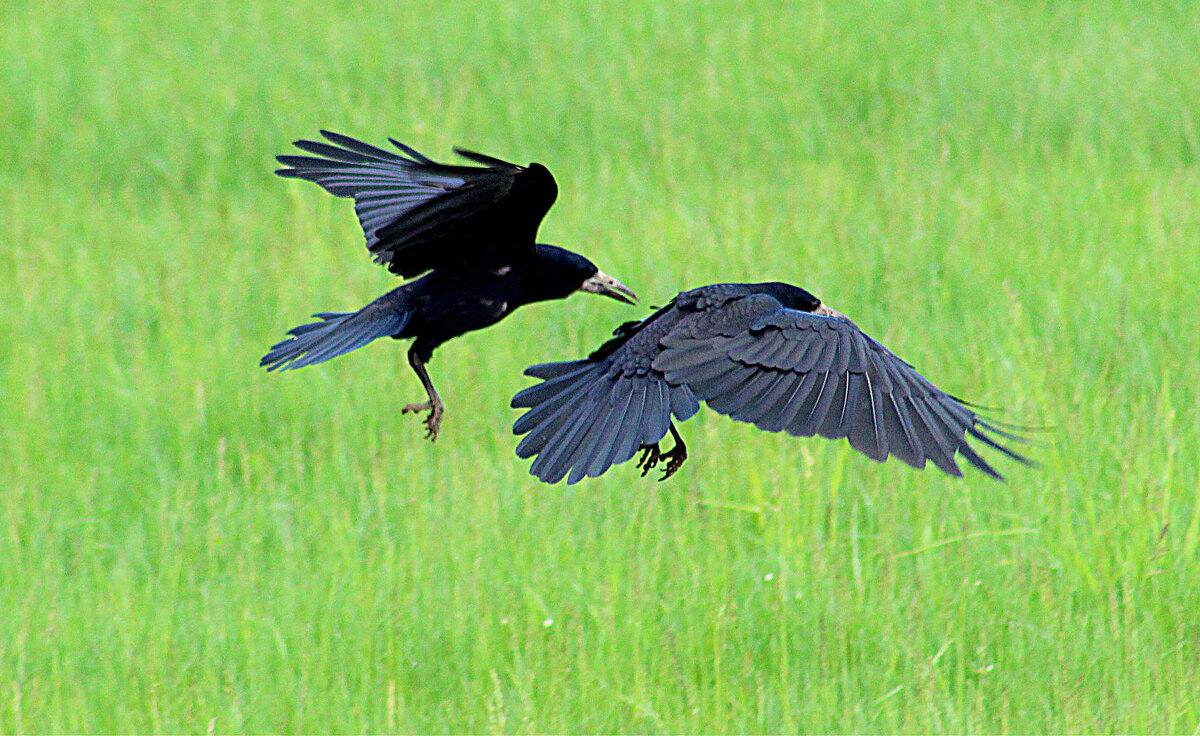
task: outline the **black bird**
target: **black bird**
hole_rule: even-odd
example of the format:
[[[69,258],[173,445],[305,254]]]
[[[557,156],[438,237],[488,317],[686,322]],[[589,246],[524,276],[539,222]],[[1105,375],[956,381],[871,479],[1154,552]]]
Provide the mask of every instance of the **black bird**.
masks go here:
[[[599,474],[643,451],[638,466],[644,474],[665,460],[663,480],[675,473],[687,457],[685,445],[671,418],[684,422],[695,414],[702,400],[718,412],[768,431],[784,431],[797,436],[847,437],[854,448],[880,463],[891,454],[919,470],[929,461],[945,473],[961,477],[956,454],[992,478],[1002,477],[967,441],[967,435],[1023,464],[1032,463],[992,437],[1024,441],[984,420],[961,401],[939,389],[843,315],[804,290],[786,283],[714,284],[684,292],[644,320],[622,324],[611,339],[584,360],[535,365],[524,372],[544,381],[521,391],[512,399],[512,407],[530,409],[514,424],[514,434],[527,434],[516,449],[519,457],[537,456],[529,472],[545,482],[556,483],[567,475],[569,484]],[[660,452],[659,443],[669,431],[675,441],[671,451]]]
[[[538,227],[559,192],[552,174],[538,162],[524,167],[471,151],[455,149],[459,155],[483,167],[439,164],[398,141],[388,139],[403,156],[339,134],[320,131],[331,144],[300,139],[294,145],[314,156],[281,155],[276,158],[287,167],[276,171],[279,176],[311,180],[336,196],[352,198],[373,259],[404,279],[428,273],[391,291],[356,312],[315,314],[321,321],[293,328],[289,338],[273,346],[260,363],[270,370],[294,369],[329,360],[382,337],[415,338],[407,357],[426,391],[428,401],[405,406],[402,413],[430,411],[426,421],[428,439],[437,439],[444,406],[425,368],[437,346],[457,336],[495,324],[524,304],[566,297],[576,291],[595,293],[633,304],[635,293],[582,256],[555,246],[535,242]]]

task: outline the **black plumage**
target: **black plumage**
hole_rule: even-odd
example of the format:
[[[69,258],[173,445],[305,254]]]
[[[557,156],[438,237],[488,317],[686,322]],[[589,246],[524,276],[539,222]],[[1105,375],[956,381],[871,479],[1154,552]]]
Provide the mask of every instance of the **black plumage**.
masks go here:
[[[490,326],[527,303],[564,298],[576,291],[596,293],[633,304],[634,293],[579,254],[551,245],[536,243],[537,228],[557,197],[557,184],[547,168],[536,162],[524,167],[478,153],[456,149],[461,156],[482,166],[455,166],[435,162],[391,138],[400,155],[339,134],[320,131],[330,143],[302,140],[294,144],[313,156],[277,156],[286,167],[275,172],[281,176],[311,180],[336,196],[352,198],[373,259],[404,278],[419,276],[352,313],[316,313],[320,321],[296,327],[260,361],[269,370],[293,369],[329,360],[382,337],[414,338],[407,357],[426,391],[429,401],[404,407],[403,413],[430,410],[426,421],[429,439],[436,439],[444,407],[425,368],[437,346],[464,333]]]
[[[878,462],[894,456],[919,470],[929,462],[950,475],[961,476],[958,456],[994,479],[1002,476],[967,442],[969,437],[1026,465],[1031,462],[998,440],[1022,440],[985,420],[963,402],[942,391],[845,317],[801,288],[781,283],[711,285],[684,292],[646,319],[619,326],[614,337],[584,360],[533,366],[525,374],[544,380],[516,394],[511,406],[529,409],[514,425],[514,434],[525,435],[516,451],[520,457],[536,456],[530,472],[544,481],[573,483],[629,460],[640,450],[643,474],[663,461],[666,479],[686,460],[686,447],[672,422],[690,419],[703,401],[716,411],[768,431],[784,431],[795,436],[847,437],[852,447]],[[675,446],[664,454],[657,446],[670,431]]]

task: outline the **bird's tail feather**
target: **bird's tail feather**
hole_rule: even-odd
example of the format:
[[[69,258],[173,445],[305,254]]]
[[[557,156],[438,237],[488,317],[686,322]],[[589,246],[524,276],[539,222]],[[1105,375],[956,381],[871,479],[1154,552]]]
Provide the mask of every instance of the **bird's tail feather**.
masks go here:
[[[394,303],[383,301],[386,297],[368,305],[358,312],[344,313],[320,313],[313,315],[322,321],[297,326],[288,332],[290,337],[273,346],[259,363],[270,371],[294,369],[322,362],[357,349],[378,338],[397,334],[406,326],[412,313],[397,308]]]
[[[526,374],[545,380],[518,393],[512,400],[512,407],[529,409],[514,425],[514,434],[526,434],[516,450],[519,457],[537,456],[530,470],[531,474],[548,483],[555,483],[566,477],[569,485],[589,476],[599,476],[612,466],[630,460],[641,446],[658,442],[667,434],[672,412],[681,420],[690,417],[698,408],[698,403],[686,387],[669,385],[660,374],[626,375],[607,360],[583,360],[563,363],[537,365],[526,370]]]

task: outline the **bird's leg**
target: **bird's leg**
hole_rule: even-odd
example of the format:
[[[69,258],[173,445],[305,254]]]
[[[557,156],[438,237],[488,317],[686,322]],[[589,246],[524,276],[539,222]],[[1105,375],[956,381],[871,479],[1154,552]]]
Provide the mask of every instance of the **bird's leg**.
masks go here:
[[[687,454],[686,445],[672,422],[669,425],[669,429],[675,443],[671,450],[660,454],[660,459],[667,459],[667,463],[664,469],[664,473],[660,481],[664,481],[678,471],[687,458]]]
[[[641,446],[643,453],[637,465],[642,471],[641,476],[645,476],[663,460],[667,460],[664,470],[664,475],[658,480],[661,482],[672,476],[680,468],[687,458],[686,446],[672,422],[668,426],[675,443],[671,450],[664,452],[660,451],[659,443],[655,443]]]
[[[425,420],[427,430],[426,437],[431,441],[436,441],[439,432],[441,420],[444,412],[444,406],[425,368],[425,362],[413,346],[408,352],[408,358],[411,366],[418,376],[428,396],[428,401],[423,403],[406,405],[402,410],[402,414],[413,413],[429,410],[429,414]]]

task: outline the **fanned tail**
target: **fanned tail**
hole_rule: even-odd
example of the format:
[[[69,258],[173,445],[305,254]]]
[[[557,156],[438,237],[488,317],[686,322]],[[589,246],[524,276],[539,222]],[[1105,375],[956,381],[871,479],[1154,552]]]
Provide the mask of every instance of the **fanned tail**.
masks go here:
[[[686,387],[669,385],[660,374],[625,374],[606,359],[588,360],[536,365],[526,370],[525,374],[544,380],[519,392],[511,402],[512,407],[529,409],[514,425],[514,434],[526,435],[518,445],[517,456],[525,458],[537,455],[530,469],[531,474],[548,483],[557,483],[565,477],[570,485],[586,477],[597,477],[614,465],[629,461],[642,446],[657,443],[667,434],[672,414],[683,421],[698,411],[698,403]]]

